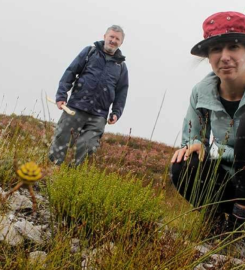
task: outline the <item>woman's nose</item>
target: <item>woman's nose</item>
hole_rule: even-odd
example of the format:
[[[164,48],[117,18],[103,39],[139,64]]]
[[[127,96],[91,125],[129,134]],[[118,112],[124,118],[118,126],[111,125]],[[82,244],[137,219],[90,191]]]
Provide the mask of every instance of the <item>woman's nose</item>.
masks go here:
[[[225,48],[224,47],[221,53],[221,61],[226,62],[230,60],[230,54],[229,50],[228,50]]]

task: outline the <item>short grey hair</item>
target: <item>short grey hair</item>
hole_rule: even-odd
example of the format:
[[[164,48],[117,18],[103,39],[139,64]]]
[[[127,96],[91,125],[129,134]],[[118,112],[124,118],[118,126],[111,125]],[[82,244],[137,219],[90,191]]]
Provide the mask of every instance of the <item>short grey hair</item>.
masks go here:
[[[124,31],[121,26],[117,25],[113,25],[109,27],[106,31],[106,33],[111,30],[115,31],[116,32],[121,32],[123,37],[123,41],[125,36],[125,35]]]

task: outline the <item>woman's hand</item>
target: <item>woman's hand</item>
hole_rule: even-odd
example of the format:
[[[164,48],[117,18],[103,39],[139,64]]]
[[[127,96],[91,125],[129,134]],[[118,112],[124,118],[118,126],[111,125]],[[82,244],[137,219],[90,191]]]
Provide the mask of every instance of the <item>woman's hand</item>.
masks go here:
[[[175,163],[176,162],[178,163],[182,161],[182,160],[186,161],[193,152],[196,152],[198,155],[199,160],[202,161],[204,160],[205,152],[205,150],[203,144],[192,144],[194,145],[186,146],[176,151],[173,156],[171,160],[171,163]]]

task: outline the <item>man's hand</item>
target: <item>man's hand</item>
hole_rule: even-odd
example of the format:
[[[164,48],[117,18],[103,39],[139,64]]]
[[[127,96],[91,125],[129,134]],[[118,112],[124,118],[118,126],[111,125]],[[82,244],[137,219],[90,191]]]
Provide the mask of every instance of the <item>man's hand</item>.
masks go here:
[[[67,103],[64,101],[59,101],[56,103],[58,108],[61,110],[63,109],[62,106],[62,105],[66,105]]]
[[[171,160],[171,163],[175,163],[176,162],[178,163],[182,161],[182,160],[186,161],[193,152],[196,152],[198,155],[199,160],[202,161],[204,160],[205,153],[204,146],[201,144],[192,144],[194,145],[186,146],[176,151],[173,156]]]
[[[107,122],[109,123],[107,124],[115,124],[117,121],[117,116],[114,114],[110,114],[110,117]]]

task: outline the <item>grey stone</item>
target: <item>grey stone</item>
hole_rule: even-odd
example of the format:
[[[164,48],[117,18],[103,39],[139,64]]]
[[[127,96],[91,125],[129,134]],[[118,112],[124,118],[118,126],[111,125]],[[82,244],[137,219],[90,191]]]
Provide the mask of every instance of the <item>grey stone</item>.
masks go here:
[[[8,202],[11,210],[15,211],[23,209],[31,209],[32,207],[32,203],[30,199],[25,196],[21,195],[20,194],[17,190],[16,192],[14,192],[12,196],[9,198]]]
[[[24,239],[23,238],[19,233],[14,226],[14,224],[5,216],[1,216],[0,219],[0,241],[4,241],[8,244],[12,246],[16,246],[22,243],[23,243]]]
[[[210,251],[208,248],[202,245],[198,246],[196,246],[195,249],[204,254],[205,254]]]
[[[0,195],[2,195],[4,197],[6,195],[6,191],[5,193],[1,187],[0,188]]]
[[[214,254],[210,256],[212,259],[216,261],[216,265],[217,264],[220,262],[228,261],[228,260],[232,262],[232,263],[238,265],[243,264],[245,263],[241,260],[236,258],[228,257],[224,255],[218,254]]]
[[[203,264],[206,270],[207,269],[213,269],[214,265],[209,263],[210,264],[206,263],[204,264]]]
[[[71,253],[74,253],[72,254],[77,253],[80,251],[80,240],[76,238],[72,238],[74,239],[71,239]]]
[[[206,270],[206,267],[205,269],[203,263],[202,263],[200,264],[193,269],[194,270]]]
[[[29,254],[29,261],[31,265],[37,265],[42,267],[46,267],[45,263],[46,257],[47,259],[47,254],[45,252],[41,251],[34,251]]]
[[[33,241],[38,244],[42,244],[43,242],[42,238],[41,237],[41,231],[37,228],[31,224],[31,223],[25,220],[21,220],[23,221],[19,221],[14,224],[15,227],[19,232],[24,237],[32,241]]]

